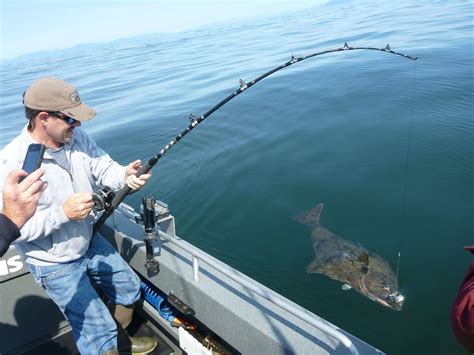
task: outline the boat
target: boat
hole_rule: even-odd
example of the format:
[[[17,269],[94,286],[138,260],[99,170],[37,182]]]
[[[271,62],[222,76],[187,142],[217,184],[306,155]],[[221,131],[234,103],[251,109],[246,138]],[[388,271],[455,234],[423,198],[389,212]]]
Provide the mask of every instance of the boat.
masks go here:
[[[122,202],[99,231],[120,253],[142,280],[143,297],[137,306],[130,332],[137,335],[152,335],[158,338],[159,346],[150,354],[384,354],[379,350],[318,316],[177,236],[174,217],[165,203],[153,200],[153,226],[144,222],[147,212],[139,211]],[[14,246],[10,246],[9,250],[0,260],[0,354],[78,354],[70,326],[55,305],[41,288],[37,286]]]

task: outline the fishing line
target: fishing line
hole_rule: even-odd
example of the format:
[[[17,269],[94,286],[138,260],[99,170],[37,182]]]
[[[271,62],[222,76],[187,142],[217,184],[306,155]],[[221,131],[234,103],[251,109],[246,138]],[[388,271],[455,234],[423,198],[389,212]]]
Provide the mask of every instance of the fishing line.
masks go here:
[[[153,166],[157,164],[160,158],[164,155],[178,142],[198,125],[228,102],[260,81],[280,70],[306,59],[330,53],[339,52],[344,52],[358,50],[373,50],[401,56],[407,59],[414,60],[419,58],[401,53],[392,50],[388,44],[384,48],[368,47],[351,47],[346,43],[341,47],[322,51],[302,56],[297,58],[292,55],[290,60],[272,69],[249,82],[245,82],[241,78],[239,82],[240,87],[201,116],[197,117],[191,113],[189,117],[190,125],[173,139],[154,156],[143,165],[135,175],[138,176],[147,173]],[[130,192],[131,190],[127,185],[117,192],[101,216],[94,225],[93,234],[104,224],[107,219]]]
[[[417,64],[415,61],[413,78],[411,104],[409,124],[409,128],[407,148],[405,158],[404,184],[403,188],[402,209],[402,227],[403,233],[401,233],[399,240],[399,248],[397,266],[397,272],[396,279],[398,284],[398,278],[400,259],[400,251],[402,248],[402,235],[406,235],[407,226],[406,215],[407,188],[408,182],[408,177],[409,161],[411,150],[412,142],[413,120],[414,105],[416,89],[416,74]]]
[[[396,277],[395,282],[396,280],[396,284],[398,287],[399,272],[400,258],[401,254],[399,250],[398,255],[397,262]]]

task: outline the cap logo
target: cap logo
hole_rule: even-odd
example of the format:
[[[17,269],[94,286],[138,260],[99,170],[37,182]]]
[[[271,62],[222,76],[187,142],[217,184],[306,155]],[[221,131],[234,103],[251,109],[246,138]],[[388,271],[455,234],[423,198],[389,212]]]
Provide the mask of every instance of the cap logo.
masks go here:
[[[77,91],[75,91],[69,95],[69,97],[70,101],[74,104],[80,104],[81,102],[80,97]]]

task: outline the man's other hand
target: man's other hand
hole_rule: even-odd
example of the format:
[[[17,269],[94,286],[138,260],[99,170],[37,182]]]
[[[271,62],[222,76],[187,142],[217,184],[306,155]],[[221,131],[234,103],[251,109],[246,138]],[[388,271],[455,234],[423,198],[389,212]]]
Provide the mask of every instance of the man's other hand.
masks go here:
[[[76,193],[70,196],[64,204],[63,209],[66,216],[71,220],[80,220],[84,219],[89,215],[91,211],[94,206],[94,204],[91,193],[82,192],[80,193]]]

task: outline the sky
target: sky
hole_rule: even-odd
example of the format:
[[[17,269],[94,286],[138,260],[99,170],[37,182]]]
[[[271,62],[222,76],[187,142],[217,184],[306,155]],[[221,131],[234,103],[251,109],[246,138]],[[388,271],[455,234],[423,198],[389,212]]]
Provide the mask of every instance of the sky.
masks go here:
[[[181,32],[206,25],[238,19],[275,15],[305,9],[328,1],[325,0],[240,0],[135,0],[0,0],[1,24],[0,39],[1,37],[0,59],[13,59],[19,56],[40,51],[70,48],[78,44],[107,42],[118,39],[148,34]]]

